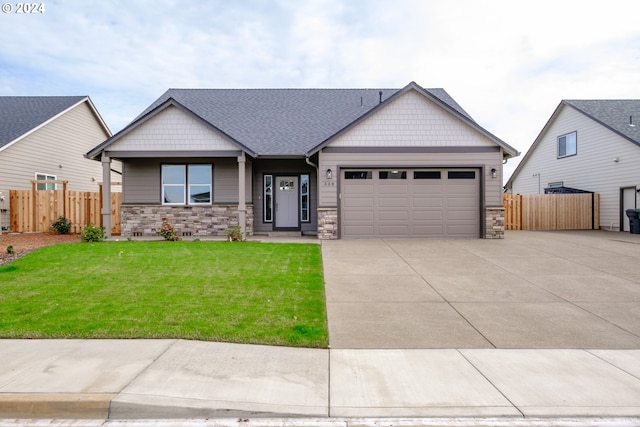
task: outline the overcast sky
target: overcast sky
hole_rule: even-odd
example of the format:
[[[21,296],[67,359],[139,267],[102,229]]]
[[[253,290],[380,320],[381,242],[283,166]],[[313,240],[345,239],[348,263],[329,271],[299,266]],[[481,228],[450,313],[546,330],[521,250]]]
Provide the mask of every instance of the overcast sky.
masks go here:
[[[45,0],[39,13],[17,14],[18,2],[5,2],[0,13],[0,95],[89,95],[113,134],[125,126],[168,88],[401,88],[413,81],[426,88],[443,87],[482,126],[524,154],[562,99],[640,99],[640,0],[585,1],[581,0],[207,0],[98,1],[74,0]],[[505,166],[505,176],[511,173],[519,158]]]

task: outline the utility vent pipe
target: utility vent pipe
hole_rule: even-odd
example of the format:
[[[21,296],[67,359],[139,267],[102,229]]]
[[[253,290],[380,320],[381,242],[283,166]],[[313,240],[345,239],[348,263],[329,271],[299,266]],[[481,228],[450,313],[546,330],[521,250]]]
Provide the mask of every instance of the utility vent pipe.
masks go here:
[[[382,99],[383,93],[382,91],[379,91],[379,101],[380,105],[382,103]]]

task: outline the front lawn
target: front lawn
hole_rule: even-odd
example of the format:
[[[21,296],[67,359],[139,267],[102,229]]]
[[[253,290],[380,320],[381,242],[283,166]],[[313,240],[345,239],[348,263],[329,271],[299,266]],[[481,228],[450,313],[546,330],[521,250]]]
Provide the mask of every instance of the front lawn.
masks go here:
[[[65,244],[42,248],[0,268],[0,338],[175,338],[307,347],[326,347],[328,343],[320,246],[313,244],[289,244],[210,242],[160,242],[116,242]]]

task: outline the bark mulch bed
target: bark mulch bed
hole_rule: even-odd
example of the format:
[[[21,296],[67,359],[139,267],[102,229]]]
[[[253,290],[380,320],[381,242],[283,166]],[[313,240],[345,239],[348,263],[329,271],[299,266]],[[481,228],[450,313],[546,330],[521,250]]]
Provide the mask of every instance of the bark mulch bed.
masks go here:
[[[2,233],[0,236],[0,265],[10,262],[32,251],[40,248],[46,246],[65,243],[80,243],[80,235],[62,235],[47,233]],[[9,254],[7,249],[11,246],[13,249],[13,253]]]

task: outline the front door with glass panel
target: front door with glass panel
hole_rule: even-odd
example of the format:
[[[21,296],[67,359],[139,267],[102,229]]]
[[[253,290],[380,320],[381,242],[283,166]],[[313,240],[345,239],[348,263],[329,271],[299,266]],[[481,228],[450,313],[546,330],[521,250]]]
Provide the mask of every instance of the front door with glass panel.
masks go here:
[[[299,229],[299,219],[298,215],[299,209],[299,199],[298,176],[277,176],[275,179],[275,228],[285,229],[283,228],[295,229]]]

